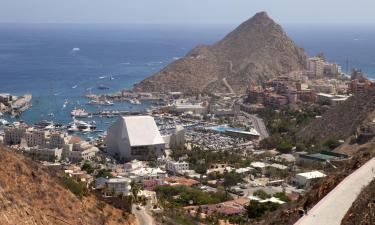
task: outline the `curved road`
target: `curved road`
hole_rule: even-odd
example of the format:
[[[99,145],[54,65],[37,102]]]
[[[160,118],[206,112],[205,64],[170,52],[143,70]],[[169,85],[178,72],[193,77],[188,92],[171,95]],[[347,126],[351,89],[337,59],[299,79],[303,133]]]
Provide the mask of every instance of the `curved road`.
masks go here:
[[[364,187],[366,187],[375,177],[375,157],[366,163],[361,167],[348,176],[338,185],[321,200],[303,217],[294,224],[296,225],[340,225],[343,218]]]
[[[132,206],[132,211],[135,216],[136,216],[138,223],[138,225],[154,225],[155,223],[152,217],[145,208],[146,207],[141,207],[141,210],[137,210],[135,205]]]

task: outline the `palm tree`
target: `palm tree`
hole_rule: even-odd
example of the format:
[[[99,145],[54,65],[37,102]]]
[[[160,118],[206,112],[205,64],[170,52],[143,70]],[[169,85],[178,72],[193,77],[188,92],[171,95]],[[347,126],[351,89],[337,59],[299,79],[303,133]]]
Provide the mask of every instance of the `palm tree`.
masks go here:
[[[132,196],[134,200],[134,202],[137,202],[138,198],[138,194],[139,192],[142,188],[138,183],[132,182],[131,184],[131,188]]]

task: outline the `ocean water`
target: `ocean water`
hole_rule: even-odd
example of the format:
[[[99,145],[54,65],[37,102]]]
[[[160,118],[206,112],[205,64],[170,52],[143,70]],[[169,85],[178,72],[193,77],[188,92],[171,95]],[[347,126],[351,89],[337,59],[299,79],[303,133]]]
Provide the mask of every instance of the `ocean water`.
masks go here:
[[[112,93],[125,88],[131,88],[133,84],[156,72],[177,58],[184,56],[190,49],[199,44],[211,44],[220,39],[236,26],[231,25],[219,26],[193,25],[189,26],[135,25],[59,25],[35,24],[31,25],[21,24],[0,24],[0,92],[7,92],[17,95],[28,93],[33,94],[33,107],[22,115],[21,119],[29,123],[33,123],[43,119],[52,120],[65,124],[71,121],[70,112],[74,107],[83,107],[90,111],[107,109],[140,110],[151,105],[147,103],[137,106],[124,103],[109,107],[96,108],[85,104],[89,101],[83,97],[88,93]],[[346,69],[346,60],[349,60],[349,68],[357,67],[362,69],[369,77],[375,78],[375,28],[370,26],[292,26],[285,26],[287,34],[299,45],[312,55],[323,51],[329,60],[339,63]],[[105,129],[116,118],[108,119],[92,119],[97,121],[101,129]],[[101,84],[109,86],[109,90],[102,91],[96,88]],[[69,102],[66,108],[62,108],[65,100]],[[113,76],[115,80],[110,80],[108,76]],[[50,117],[50,112],[56,116]],[[98,79],[103,76],[107,78]]]

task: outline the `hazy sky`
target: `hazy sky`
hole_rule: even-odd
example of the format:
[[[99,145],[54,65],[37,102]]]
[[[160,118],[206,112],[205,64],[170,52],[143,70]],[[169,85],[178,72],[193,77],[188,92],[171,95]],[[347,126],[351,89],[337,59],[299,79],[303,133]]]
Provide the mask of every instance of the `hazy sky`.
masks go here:
[[[136,23],[155,24],[163,24],[167,23],[180,24],[237,24],[245,20],[258,11],[267,11],[272,18],[281,23],[375,23],[375,0],[258,0],[0,0],[0,22],[5,23],[11,22],[20,23],[26,22],[41,23],[123,23],[132,24]]]

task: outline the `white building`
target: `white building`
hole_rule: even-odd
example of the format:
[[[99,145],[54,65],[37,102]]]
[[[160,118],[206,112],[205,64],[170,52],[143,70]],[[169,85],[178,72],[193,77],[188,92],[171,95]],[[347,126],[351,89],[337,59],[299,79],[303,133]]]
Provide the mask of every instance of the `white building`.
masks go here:
[[[107,151],[111,154],[118,157],[126,159],[135,159],[147,160],[154,156],[156,158],[164,154],[165,147],[165,143],[152,116],[129,116],[127,117],[120,117],[112,126],[108,128],[107,135]]]
[[[4,139],[4,143],[7,145],[16,145],[21,143],[21,139],[23,138],[27,128],[26,126],[20,126],[18,127],[7,127],[4,132],[5,134]]]
[[[308,172],[296,174],[296,176],[292,179],[292,183],[297,186],[300,187],[305,187],[305,188],[309,187],[312,183],[313,181],[317,180],[326,176],[324,173],[317,171],[310,171],[312,172]]]
[[[176,125],[176,128],[172,131],[170,131],[166,134],[162,136],[166,144],[166,148],[168,149],[172,149],[184,146],[185,142],[185,130],[182,125]]]
[[[41,161],[45,161],[54,162],[61,160],[62,153],[62,149],[54,148],[53,149],[49,148],[32,148],[30,151],[31,155],[37,159]]]
[[[63,149],[63,157],[68,159],[71,161],[90,160],[94,158],[99,150],[98,148],[92,145],[85,141],[83,141],[79,138],[77,137],[73,137],[72,139],[71,137],[69,144],[66,144]]]
[[[118,174],[121,176],[126,177],[130,179],[135,182],[142,182],[146,180],[159,180],[164,183],[164,179],[167,177],[167,173],[159,168],[142,167],[128,172]]]
[[[120,193],[124,196],[128,196],[130,195],[131,185],[130,187],[131,180],[127,178],[110,178],[106,183],[108,190],[114,191],[115,195],[121,194]]]
[[[186,171],[189,170],[189,164],[186,162],[182,162],[168,161],[166,164],[166,170],[171,173],[174,174],[182,174]]]
[[[309,76],[314,77],[322,77],[324,73],[324,69],[325,63],[321,58],[317,57],[312,57],[314,58],[308,58],[306,63],[308,74]]]

